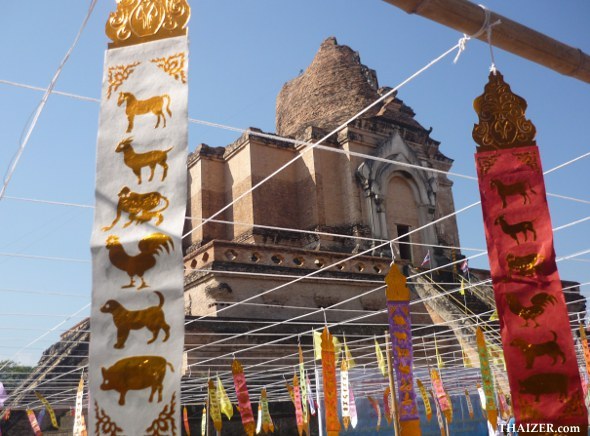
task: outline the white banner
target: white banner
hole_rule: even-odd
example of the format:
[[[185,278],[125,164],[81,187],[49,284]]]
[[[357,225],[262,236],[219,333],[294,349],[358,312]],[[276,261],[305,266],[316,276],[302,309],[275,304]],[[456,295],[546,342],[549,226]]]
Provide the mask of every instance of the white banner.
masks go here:
[[[89,429],[94,434],[104,434],[115,426],[126,435],[180,434],[180,386],[184,337],[183,272],[181,239],[186,208],[187,171],[188,95],[187,79],[188,53],[187,37],[183,36],[107,50],[105,60],[97,149],[96,206],[92,238],[93,276],[89,381],[91,403],[89,407],[90,422]]]

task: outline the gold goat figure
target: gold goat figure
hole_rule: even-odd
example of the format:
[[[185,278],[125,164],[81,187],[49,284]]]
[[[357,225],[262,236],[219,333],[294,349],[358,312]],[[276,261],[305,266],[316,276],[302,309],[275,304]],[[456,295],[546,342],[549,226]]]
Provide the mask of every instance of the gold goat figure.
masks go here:
[[[115,150],[117,152],[123,153],[124,163],[131,169],[138,179],[138,184],[142,183],[141,172],[142,168],[149,167],[151,172],[148,181],[152,181],[154,175],[156,165],[162,166],[163,172],[161,181],[164,181],[167,175],[168,168],[167,159],[167,153],[174,147],[171,147],[165,150],[155,150],[143,153],[136,153],[132,146],[133,139],[132,137],[128,137],[119,142]]]
[[[494,223],[496,225],[500,225],[503,232],[513,238],[517,243],[519,245],[518,233],[522,233],[524,236],[524,240],[527,241],[528,239],[527,232],[530,231],[533,235],[533,240],[536,241],[537,239],[537,235],[532,221],[523,221],[518,223],[512,224],[507,223],[505,219],[503,214],[497,217]]]

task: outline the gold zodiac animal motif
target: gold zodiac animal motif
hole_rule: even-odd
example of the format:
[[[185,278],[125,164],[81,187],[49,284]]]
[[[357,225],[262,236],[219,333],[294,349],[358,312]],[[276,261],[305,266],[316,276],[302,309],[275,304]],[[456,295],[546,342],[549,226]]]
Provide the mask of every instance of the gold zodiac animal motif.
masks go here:
[[[127,133],[131,132],[134,126],[134,119],[136,115],[142,115],[150,113],[150,112],[157,116],[157,122],[154,128],[158,128],[161,117],[163,121],[163,128],[166,128],[166,119],[164,109],[165,108],[169,116],[173,116],[170,110],[170,97],[166,94],[149,98],[145,100],[138,100],[132,93],[126,92],[120,92],[117,104],[119,107],[126,103],[125,111],[128,119],[128,124]]]
[[[121,217],[122,212],[127,213],[129,221],[123,225],[124,229],[134,222],[138,224],[147,222],[156,217],[155,225],[160,225],[164,218],[161,212],[167,209],[169,205],[169,199],[158,192],[150,192],[144,194],[133,192],[125,185],[118,194],[119,198],[116,217],[110,225],[102,228],[103,231],[107,231],[114,227]]]
[[[530,198],[527,192],[527,190],[534,194],[537,193],[533,189],[528,181],[521,181],[510,184],[505,184],[500,181],[496,179],[492,179],[489,186],[493,189],[496,189],[502,201],[503,207],[504,209],[507,206],[506,197],[513,195],[521,195],[523,198],[523,205],[531,202]]]
[[[509,271],[508,275],[512,278],[512,274],[518,274],[524,276],[532,276],[536,274],[537,270],[542,264],[544,258],[541,254],[533,253],[522,256],[516,256],[510,253],[506,257],[507,262]]]
[[[523,233],[525,242],[527,239],[527,233],[528,231],[532,232],[534,240],[535,242],[537,239],[537,235],[533,225],[533,221],[524,221],[517,223],[511,225],[507,223],[505,219],[503,214],[496,218],[495,225],[500,225],[503,232],[508,235],[512,237],[517,243],[519,246],[518,233]]]
[[[141,172],[142,168],[146,167],[150,167],[150,176],[148,181],[152,181],[154,176],[155,168],[158,164],[163,170],[162,179],[160,180],[164,181],[167,175],[168,168],[167,159],[167,153],[174,147],[171,147],[165,150],[155,150],[143,153],[136,153],[131,145],[133,141],[133,137],[128,137],[119,142],[115,150],[117,152],[123,153],[123,158],[125,165],[129,167],[138,178],[138,184],[142,183]]]
[[[126,395],[129,390],[139,390],[151,388],[151,393],[149,398],[149,402],[153,401],[154,393],[158,393],[158,402],[162,401],[163,380],[164,380],[168,365],[173,373],[174,371],[173,365],[160,356],[134,356],[119,360],[109,368],[101,368],[103,380],[100,389],[106,391],[111,390],[115,390],[120,393],[119,401],[119,405],[125,405],[125,399]]]
[[[168,254],[174,247],[173,240],[168,236],[161,233],[153,233],[139,240],[138,246],[140,253],[134,256],[128,255],[120,242],[119,237],[115,235],[111,235],[107,238],[106,247],[109,252],[109,259],[113,266],[127,273],[130,278],[130,283],[121,287],[123,288],[130,288],[135,286],[134,276],[138,276],[141,280],[141,284],[138,288],[138,290],[148,287],[143,277],[146,271],[152,268],[156,265],[156,256],[164,249]]]
[[[566,359],[564,354],[557,342],[557,334],[552,329],[553,340],[547,341],[542,343],[536,344],[529,343],[525,340],[521,338],[516,338],[511,341],[509,345],[519,348],[525,357],[526,363],[526,368],[529,369],[533,368],[535,358],[546,355],[552,358],[552,365],[554,366],[560,357],[563,363],[565,363]]]
[[[152,334],[152,338],[146,343],[151,344],[157,339],[160,330],[164,330],[165,335],[163,342],[168,340],[170,333],[170,327],[166,322],[164,313],[162,309],[165,300],[161,292],[155,291],[159,299],[158,305],[139,310],[128,310],[122,304],[115,300],[109,300],[99,309],[103,313],[110,313],[113,317],[113,322],[117,330],[117,341],[113,348],[121,349],[123,348],[131,330],[138,330],[146,327]]]

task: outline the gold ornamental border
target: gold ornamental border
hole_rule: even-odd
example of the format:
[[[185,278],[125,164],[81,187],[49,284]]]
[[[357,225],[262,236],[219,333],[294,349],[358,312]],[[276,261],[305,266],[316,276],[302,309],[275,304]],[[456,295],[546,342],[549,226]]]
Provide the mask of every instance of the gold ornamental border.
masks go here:
[[[187,0],[117,0],[117,9],[109,15],[105,31],[108,38],[112,41],[109,45],[109,49],[127,46],[161,39],[186,35],[187,31],[186,27],[190,18],[190,7]]]

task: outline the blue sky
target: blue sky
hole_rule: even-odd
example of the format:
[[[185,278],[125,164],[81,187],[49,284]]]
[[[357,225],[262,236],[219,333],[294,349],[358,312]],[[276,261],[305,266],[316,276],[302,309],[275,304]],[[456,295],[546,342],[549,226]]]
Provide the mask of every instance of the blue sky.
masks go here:
[[[243,128],[251,125],[273,133],[276,96],[284,82],[297,76],[311,61],[321,42],[330,35],[359,52],[363,63],[377,71],[380,86],[394,86],[457,42],[461,34],[420,17],[409,15],[380,0],[279,1],[275,0],[192,1],[189,116]],[[37,204],[5,199],[0,202],[0,318],[0,359],[11,358],[33,364],[43,350],[57,339],[59,333],[89,312],[82,312],[15,357],[17,351],[89,303],[91,288],[89,239],[92,223],[92,209]],[[7,196],[93,205],[98,104],[54,95],[50,98],[8,188]],[[417,119],[426,127],[433,127],[432,137],[441,141],[441,151],[455,160],[453,171],[475,176],[471,130],[476,119],[471,101],[482,93],[491,60],[487,44],[471,40],[456,66],[450,56],[400,90],[398,97],[415,110]],[[590,116],[589,85],[496,49],[496,63],[511,88],[528,101],[527,115],[535,124],[545,170],[588,152],[590,143],[586,134]],[[0,22],[1,52],[0,79],[38,86],[47,86],[85,16],[89,2],[77,0],[41,1],[4,2]],[[484,3],[488,8],[590,53],[590,2],[579,0],[564,3],[545,0],[491,1]],[[100,0],[80,41],[57,84],[56,89],[92,97],[100,96],[103,56],[107,41],[103,31],[108,12],[114,9],[114,1]],[[3,174],[17,148],[27,122],[43,94],[0,84],[0,170]],[[589,200],[590,159],[584,159],[546,177],[548,192]],[[558,257],[590,248],[590,221],[558,232],[555,236]],[[486,248],[479,207],[458,216],[462,246]],[[590,204],[549,199],[554,227],[590,216]],[[215,147],[231,143],[238,135],[213,128],[191,125],[190,149],[203,142]],[[562,279],[590,282],[590,254],[559,264]],[[480,199],[475,182],[455,178],[455,207],[460,208]],[[4,254],[62,257],[78,261],[54,261],[8,256]],[[473,261],[473,266],[487,268],[487,259]]]

